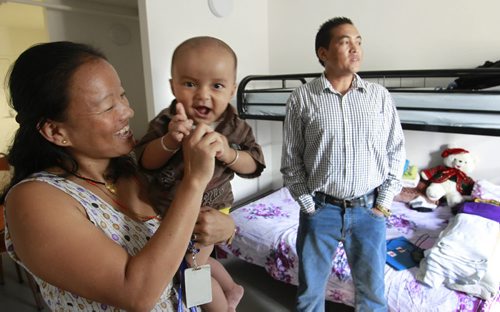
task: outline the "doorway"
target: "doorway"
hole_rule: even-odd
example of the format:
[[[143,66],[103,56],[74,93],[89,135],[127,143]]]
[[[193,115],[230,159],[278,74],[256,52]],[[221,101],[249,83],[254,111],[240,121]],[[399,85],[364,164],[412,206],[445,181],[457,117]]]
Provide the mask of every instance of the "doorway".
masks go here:
[[[7,0],[6,4],[0,1],[0,58],[5,58],[4,65],[0,65],[0,72],[2,84],[0,99],[0,152],[5,152],[10,144],[17,125],[13,117],[13,113],[6,104],[3,81],[5,76],[4,67],[8,68],[21,52],[34,43],[65,40],[90,44],[103,52],[118,72],[130,103],[135,112],[134,118],[130,121],[130,125],[136,137],[140,138],[146,131],[148,124],[148,117],[141,45],[137,0],[97,0],[91,1],[69,0],[47,0],[42,2],[31,0]],[[28,36],[15,34],[12,30],[21,27],[28,28],[30,33],[37,33],[41,35],[29,41]],[[12,53],[10,49],[10,37],[23,42]],[[2,26],[6,22],[18,24],[10,27]],[[26,21],[29,26],[20,26],[21,21]],[[34,21],[38,21],[38,31],[35,31]],[[38,12],[37,17],[28,15],[34,12]],[[13,9],[18,10],[16,18]]]
[[[0,79],[2,83],[0,90],[0,153],[6,153],[12,141],[14,134],[18,127],[15,118],[15,113],[9,106],[7,100],[7,85],[6,76],[11,65],[24,50],[34,44],[48,41],[48,33],[45,21],[45,13],[43,8],[34,6],[15,3],[2,3],[0,7]]]

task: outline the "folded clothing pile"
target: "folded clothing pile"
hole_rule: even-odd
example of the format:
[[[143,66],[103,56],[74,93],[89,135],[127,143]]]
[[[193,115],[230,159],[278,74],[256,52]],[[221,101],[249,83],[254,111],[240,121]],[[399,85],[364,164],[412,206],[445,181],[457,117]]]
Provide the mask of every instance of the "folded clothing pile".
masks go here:
[[[416,278],[429,286],[434,287],[443,283],[449,288],[460,291],[485,299],[489,299],[498,293],[500,285],[500,232],[500,206],[494,203],[500,203],[500,187],[484,180],[478,180],[474,186],[472,194],[473,201],[461,203],[458,207],[458,213],[441,233],[434,246],[425,252],[425,259],[421,262],[420,269]]]
[[[500,185],[497,185],[487,180],[478,180],[474,185],[471,194],[472,199],[475,200],[492,204],[500,207]]]

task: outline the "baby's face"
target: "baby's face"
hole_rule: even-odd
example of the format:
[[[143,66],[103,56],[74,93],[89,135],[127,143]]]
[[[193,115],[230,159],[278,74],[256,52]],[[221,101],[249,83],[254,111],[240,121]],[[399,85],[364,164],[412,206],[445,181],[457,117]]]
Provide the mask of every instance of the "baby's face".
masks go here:
[[[234,60],[229,52],[221,48],[213,47],[203,47],[193,50],[185,51],[177,58],[172,70],[171,88],[178,102],[183,104],[188,117],[194,120],[195,124],[202,123],[211,124],[219,120],[226,109],[229,102],[234,95],[236,88],[235,65]]]

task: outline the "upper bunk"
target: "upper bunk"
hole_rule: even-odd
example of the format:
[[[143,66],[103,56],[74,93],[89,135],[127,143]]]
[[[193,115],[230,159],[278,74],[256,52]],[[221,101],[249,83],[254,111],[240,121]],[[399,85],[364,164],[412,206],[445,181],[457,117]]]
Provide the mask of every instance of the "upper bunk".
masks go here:
[[[500,68],[477,68],[476,69],[440,70],[404,70],[382,71],[365,71],[357,73],[365,80],[378,83],[386,87],[390,92],[397,108],[403,129],[442,132],[500,136]],[[305,74],[266,75],[255,75],[247,76],[240,82],[237,93],[237,108],[240,117],[244,119],[269,120],[284,120],[286,103],[293,89],[319,76],[322,73],[307,73]]]

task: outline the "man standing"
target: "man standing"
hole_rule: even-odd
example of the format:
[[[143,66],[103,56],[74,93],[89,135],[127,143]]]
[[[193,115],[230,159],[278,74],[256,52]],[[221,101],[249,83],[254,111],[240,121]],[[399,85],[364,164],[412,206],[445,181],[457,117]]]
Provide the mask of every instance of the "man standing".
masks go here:
[[[357,311],[387,311],[384,284],[384,268],[386,256],[385,217],[389,216],[392,200],[401,188],[400,179],[402,175],[405,157],[403,133],[395,106],[387,89],[377,84],[362,80],[357,74],[362,60],[361,36],[349,18],[337,17],[324,22],[317,33],[315,45],[317,57],[325,69],[322,75],[293,91],[288,101],[284,129],[281,171],[286,185],[301,208],[297,242],[297,249],[299,260],[299,282],[297,298],[297,311],[324,312],[325,289],[335,251],[339,241],[343,242],[352,274],[355,290],[355,307]]]

